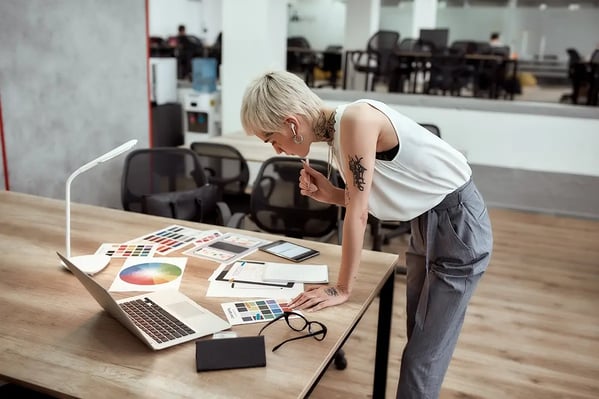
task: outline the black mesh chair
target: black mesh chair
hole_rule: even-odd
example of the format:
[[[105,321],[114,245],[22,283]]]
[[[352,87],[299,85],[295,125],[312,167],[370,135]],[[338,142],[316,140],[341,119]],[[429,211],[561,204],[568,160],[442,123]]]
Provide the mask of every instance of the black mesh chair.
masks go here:
[[[442,54],[433,54],[430,60],[429,77],[425,90],[425,94],[433,94],[440,91],[444,96],[448,91],[451,95],[460,96],[462,89],[466,88],[472,81],[474,73],[474,68],[466,63],[462,49],[452,48]]]
[[[259,229],[271,233],[300,238],[314,238],[327,241],[337,232],[339,244],[341,241],[341,227],[342,223],[339,208],[334,205],[321,203],[301,194],[298,183],[300,172],[303,166],[301,159],[288,157],[273,157],[266,160],[262,165],[253,185],[250,204],[250,217]],[[328,170],[328,162],[311,159],[310,166],[326,175]],[[332,173],[331,182],[338,186],[337,173]]]
[[[249,213],[250,207],[250,195],[247,190],[250,175],[247,161],[239,151],[234,147],[226,144],[207,142],[192,142],[191,148],[199,157],[201,163],[209,183],[216,185],[219,189],[219,198],[227,204],[232,213],[236,213],[240,212],[245,213]]]
[[[124,163],[121,185],[121,196],[123,208],[128,211],[150,214],[200,222],[224,225],[230,220],[231,214],[226,204],[218,201],[218,189],[214,186],[209,184],[198,156],[191,149],[183,148],[153,148],[134,150],[128,153]]]
[[[325,51],[322,54],[322,58],[320,62],[320,68],[323,72],[328,73],[329,78],[327,83],[317,85],[317,87],[320,88],[327,86],[331,86],[333,89],[337,88],[337,81],[339,77],[339,73],[342,68],[342,46],[336,45],[331,45],[326,47]]]
[[[365,86],[364,91],[369,91],[368,85],[369,77],[372,76],[370,90],[373,91],[377,82],[383,79],[388,79],[389,75],[389,61],[393,52],[396,50],[400,36],[399,32],[384,30],[380,30],[370,37],[365,51],[354,51],[351,59],[355,72],[366,73]]]
[[[298,238],[316,238],[326,242],[337,232],[337,243],[341,243],[342,222],[340,209],[335,205],[326,204],[314,200],[301,194],[299,188],[299,175],[303,165],[300,158],[282,157],[271,157],[262,164],[254,183],[251,195],[250,218],[260,229],[270,233],[278,234]],[[326,176],[330,168],[328,162],[316,160],[310,160],[310,166]],[[340,348],[334,358],[335,367],[340,370],[345,369],[347,365],[344,351]],[[330,180],[334,185],[339,186],[337,170],[332,170]]]
[[[312,87],[314,83],[314,67],[318,65],[319,61],[317,54],[312,49],[307,39],[302,36],[297,36],[287,38],[287,52],[286,67],[287,71],[305,74],[304,75],[304,80],[308,86]]]

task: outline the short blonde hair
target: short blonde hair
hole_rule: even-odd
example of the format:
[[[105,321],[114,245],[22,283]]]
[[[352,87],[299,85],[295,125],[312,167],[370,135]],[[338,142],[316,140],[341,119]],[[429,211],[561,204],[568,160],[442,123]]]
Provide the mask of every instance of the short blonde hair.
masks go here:
[[[253,80],[246,89],[243,97],[240,115],[243,128],[249,134],[276,132],[282,127],[286,118],[293,115],[306,117],[312,124],[316,121],[324,106],[324,102],[306,85],[304,81],[295,74],[285,71],[270,71]]]

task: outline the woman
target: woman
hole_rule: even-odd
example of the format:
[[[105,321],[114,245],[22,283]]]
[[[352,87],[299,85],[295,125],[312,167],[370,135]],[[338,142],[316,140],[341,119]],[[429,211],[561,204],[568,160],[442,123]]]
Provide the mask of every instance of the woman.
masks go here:
[[[275,152],[307,157],[312,143],[322,141],[330,145],[330,161],[334,158],[345,183],[345,190],[333,186],[323,174],[313,170],[306,161],[299,177],[299,186],[302,194],[319,201],[345,206],[341,263],[336,284],[309,289],[292,300],[290,306],[298,310],[315,311],[348,301],[360,263],[360,258],[369,213],[382,220],[411,221],[412,234],[406,255],[407,277],[407,343],[403,353],[397,398],[437,398],[462,326],[468,302],[489,261],[492,248],[492,231],[485,204],[471,179],[471,170],[462,154],[415,122],[378,101],[361,100],[334,108],[329,107],[295,75],[284,71],[276,71],[261,75],[247,87],[242,103],[241,120],[245,131],[273,146]]]

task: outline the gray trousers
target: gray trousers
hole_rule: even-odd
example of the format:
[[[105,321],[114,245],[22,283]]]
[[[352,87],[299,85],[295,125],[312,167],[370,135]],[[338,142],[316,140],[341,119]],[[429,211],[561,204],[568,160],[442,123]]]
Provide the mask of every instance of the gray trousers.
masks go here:
[[[397,399],[431,399],[438,398],[443,380],[453,354],[464,319],[468,303],[489,262],[492,249],[492,231],[486,205],[472,180],[450,194],[436,207],[411,221],[411,240],[406,254],[407,276],[407,342],[403,353],[397,395]]]

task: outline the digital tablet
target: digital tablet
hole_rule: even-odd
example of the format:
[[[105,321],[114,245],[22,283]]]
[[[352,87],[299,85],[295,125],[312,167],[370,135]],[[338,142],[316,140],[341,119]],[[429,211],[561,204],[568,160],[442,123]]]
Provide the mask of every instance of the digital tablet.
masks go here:
[[[284,240],[278,240],[260,247],[259,249],[266,252],[294,262],[299,262],[313,257],[319,254],[319,251],[306,247]]]

